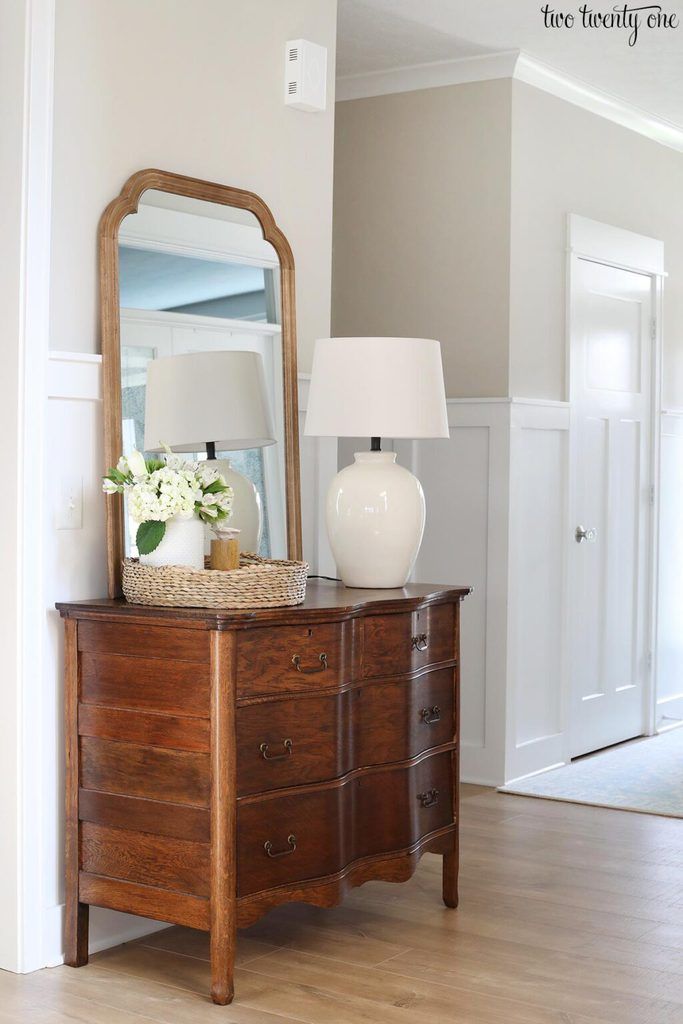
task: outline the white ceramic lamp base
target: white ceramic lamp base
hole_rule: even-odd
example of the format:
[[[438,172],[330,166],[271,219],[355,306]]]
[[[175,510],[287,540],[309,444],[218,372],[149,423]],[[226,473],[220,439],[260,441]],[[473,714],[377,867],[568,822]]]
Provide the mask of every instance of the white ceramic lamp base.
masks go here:
[[[258,553],[261,541],[263,521],[261,497],[254,483],[248,478],[233,468],[229,459],[210,460],[208,464],[222,475],[234,491],[232,510],[232,514],[227,522],[229,526],[240,530],[239,539],[239,551]]]
[[[364,588],[395,588],[404,586],[412,570],[422,539],[425,522],[425,501],[421,484],[413,474],[396,463],[396,454],[391,452],[363,452],[354,454],[355,462],[338,473],[332,482],[327,496],[326,521],[331,546],[340,575],[346,586]]]

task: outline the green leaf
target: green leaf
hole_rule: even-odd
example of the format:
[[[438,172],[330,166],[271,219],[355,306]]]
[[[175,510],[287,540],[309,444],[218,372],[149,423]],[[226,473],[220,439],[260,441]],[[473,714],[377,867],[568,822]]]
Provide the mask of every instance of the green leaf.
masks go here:
[[[209,494],[218,493],[222,492],[226,490],[228,485],[224,483],[219,479],[217,479],[208,486],[202,489],[204,494]]]
[[[150,474],[155,471],[161,469],[165,468],[166,464],[164,460],[161,460],[153,458],[149,458],[145,460],[147,469]]]
[[[149,554],[156,549],[164,537],[166,529],[166,523],[164,522],[150,520],[142,523],[139,525],[136,536],[136,543],[140,554]]]

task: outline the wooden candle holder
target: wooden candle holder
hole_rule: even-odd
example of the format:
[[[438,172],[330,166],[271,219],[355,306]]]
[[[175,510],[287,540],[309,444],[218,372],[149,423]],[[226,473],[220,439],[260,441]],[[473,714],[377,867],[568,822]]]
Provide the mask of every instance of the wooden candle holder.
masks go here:
[[[227,539],[211,539],[211,568],[214,570],[221,570],[225,571],[239,568],[239,544],[237,538],[231,538]]]

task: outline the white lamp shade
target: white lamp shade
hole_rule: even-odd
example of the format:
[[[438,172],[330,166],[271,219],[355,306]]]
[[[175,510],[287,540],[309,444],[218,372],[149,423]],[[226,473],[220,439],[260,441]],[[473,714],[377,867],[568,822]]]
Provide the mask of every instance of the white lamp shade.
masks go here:
[[[317,340],[315,347],[305,429],[306,435],[333,436],[407,438],[430,438],[449,437],[440,344],[437,340],[409,338],[329,338]]]
[[[175,452],[188,453],[204,450],[208,442],[214,442],[217,451],[239,450],[266,446],[276,442],[265,383],[263,362],[260,353],[244,351],[216,351],[184,354],[152,360],[147,367],[145,419],[145,451],[160,452],[166,444]]]

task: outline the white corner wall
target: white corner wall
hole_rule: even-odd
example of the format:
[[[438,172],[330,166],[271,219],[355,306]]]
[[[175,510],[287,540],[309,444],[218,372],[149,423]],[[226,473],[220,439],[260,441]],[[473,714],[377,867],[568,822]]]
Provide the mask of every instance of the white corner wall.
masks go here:
[[[0,968],[24,972],[61,960],[62,840],[61,631],[53,601],[104,595],[103,502],[98,488],[102,467],[97,312],[97,224],[102,211],[132,172],[150,165],[251,189],[262,194],[291,243],[296,260],[300,362],[306,368],[314,337],[329,334],[336,0],[261,0],[257,5],[234,0],[168,0],[163,4],[142,4],[132,0],[14,0],[0,6],[0,180],[5,198],[0,245],[6,269],[0,282],[3,312],[3,372],[0,407],[6,482],[18,496],[4,511],[0,533],[7,605],[2,614],[3,667],[6,681],[0,731],[0,768],[5,782],[0,793]],[[304,36],[328,47],[330,103],[325,113],[311,115],[284,107],[282,84],[285,41]],[[95,950],[157,925],[101,911],[93,913],[91,940]],[[53,502],[82,477],[84,498],[82,529],[56,531]],[[322,571],[329,570],[329,553],[318,536],[319,509],[304,516],[304,534]],[[325,446],[302,444],[306,490],[320,477],[306,459],[330,460]]]

